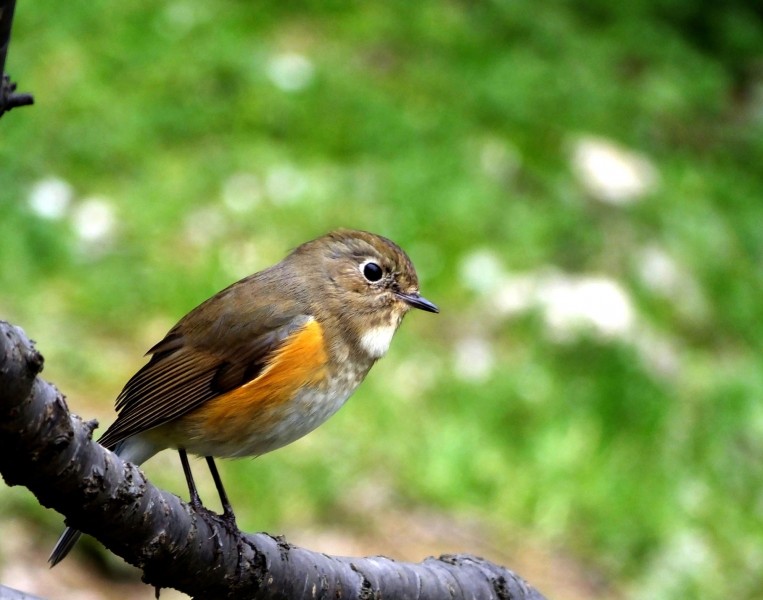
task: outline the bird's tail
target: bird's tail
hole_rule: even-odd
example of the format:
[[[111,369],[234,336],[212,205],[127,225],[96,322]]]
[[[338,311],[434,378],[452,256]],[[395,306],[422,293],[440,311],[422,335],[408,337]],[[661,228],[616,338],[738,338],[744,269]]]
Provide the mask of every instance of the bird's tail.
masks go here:
[[[82,533],[79,530],[67,527],[59,538],[48,559],[51,568],[53,567],[66,557],[79,539]]]

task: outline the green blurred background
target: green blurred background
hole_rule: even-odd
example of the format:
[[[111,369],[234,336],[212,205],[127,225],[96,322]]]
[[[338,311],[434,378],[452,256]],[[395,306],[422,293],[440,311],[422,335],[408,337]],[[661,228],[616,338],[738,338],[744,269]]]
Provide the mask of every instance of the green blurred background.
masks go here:
[[[224,463],[222,471],[243,529],[281,533],[316,550],[393,555],[415,560],[444,551],[473,551],[507,563],[554,598],[759,598],[763,580],[763,371],[760,367],[763,269],[763,8],[741,0],[706,6],[689,0],[567,1],[268,2],[173,0],[166,2],[19,1],[7,70],[37,102],[0,120],[0,316],[22,326],[47,358],[45,375],[66,393],[73,411],[109,424],[113,399],[151,346],[184,313],[228,283],[279,260],[291,247],[341,225],[390,236],[408,251],[418,268],[424,295],[441,305],[441,315],[410,315],[387,355],[345,409],[316,433],[270,456]],[[1,582],[56,597],[153,597],[92,542],[51,574],[44,561],[61,525],[61,515],[39,508],[28,490],[1,488]],[[150,478],[185,496],[175,454],[165,453],[145,465]],[[205,498],[215,498],[202,462],[197,463]]]

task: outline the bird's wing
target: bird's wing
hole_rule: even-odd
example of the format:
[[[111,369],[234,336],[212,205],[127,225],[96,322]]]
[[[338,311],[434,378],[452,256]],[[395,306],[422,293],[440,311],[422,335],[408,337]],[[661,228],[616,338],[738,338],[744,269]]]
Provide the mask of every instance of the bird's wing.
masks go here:
[[[263,320],[241,320],[226,332],[220,322],[213,328],[206,327],[203,334],[182,321],[168,333],[166,337],[149,351],[153,358],[131,378],[117,398],[118,418],[98,441],[110,449],[132,435],[154,428],[187,414],[213,398],[255,379],[264,369],[286,339],[304,329],[314,318],[303,314],[281,315],[277,320],[270,317],[263,326]]]

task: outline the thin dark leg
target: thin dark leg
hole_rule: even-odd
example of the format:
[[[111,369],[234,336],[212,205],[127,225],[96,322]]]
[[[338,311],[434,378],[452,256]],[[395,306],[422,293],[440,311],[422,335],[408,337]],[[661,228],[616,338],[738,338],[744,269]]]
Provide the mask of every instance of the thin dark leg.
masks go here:
[[[223,518],[232,525],[235,525],[235,516],[231,505],[229,501],[221,480],[220,476],[215,463],[213,457],[207,455],[206,459],[214,482],[219,495],[223,510]]]
[[[179,448],[178,451],[189,491],[190,500],[190,504],[197,510],[201,508],[202,504],[197,490],[195,484],[185,449]]]

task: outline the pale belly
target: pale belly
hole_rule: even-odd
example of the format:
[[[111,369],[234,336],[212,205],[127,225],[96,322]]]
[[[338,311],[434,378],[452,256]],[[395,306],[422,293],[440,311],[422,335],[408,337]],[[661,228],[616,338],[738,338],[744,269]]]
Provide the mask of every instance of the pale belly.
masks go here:
[[[233,413],[218,421],[213,429],[191,418],[183,418],[142,434],[147,441],[160,448],[183,448],[190,453],[202,456],[225,457],[257,456],[275,450],[293,442],[314,430],[340,409],[352,394],[362,379],[354,373],[349,377],[342,377],[340,381],[335,380],[329,389],[304,389],[289,401],[262,409],[254,407],[249,414]]]
[[[342,355],[337,362],[341,365],[340,369],[314,387],[304,387],[287,401],[270,397],[268,401],[257,401],[258,396],[247,397],[245,386],[238,389],[237,396],[232,402],[223,397],[210,402],[219,402],[214,410],[206,411],[202,408],[178,419],[127,439],[122,450],[127,458],[141,462],[160,450],[167,448],[182,448],[190,453],[202,456],[223,457],[257,456],[275,450],[293,442],[314,430],[340,409],[362,381],[376,358],[369,355],[366,360],[350,362]]]

